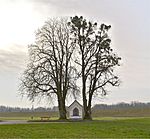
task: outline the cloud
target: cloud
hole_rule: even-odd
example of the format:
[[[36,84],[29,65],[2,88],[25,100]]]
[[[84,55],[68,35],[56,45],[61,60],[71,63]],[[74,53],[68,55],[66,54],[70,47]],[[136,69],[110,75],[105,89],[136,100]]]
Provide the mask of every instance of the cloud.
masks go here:
[[[15,46],[12,46],[6,49],[0,49],[0,71],[4,71],[11,72],[9,71],[17,72],[19,70],[24,69],[25,65],[26,65],[27,57],[27,53],[25,47],[17,45],[13,45]]]
[[[14,3],[24,3],[28,5],[32,6],[32,10],[38,14],[38,16],[40,15],[48,18],[54,16],[60,16],[64,15],[66,16],[74,14],[78,14],[81,10],[80,9],[81,5],[85,5],[85,7],[87,7],[85,2],[83,2],[79,0],[14,0],[13,4]],[[12,2],[11,0],[8,1]],[[86,0],[88,1],[90,0]],[[79,12],[77,12],[78,10]]]

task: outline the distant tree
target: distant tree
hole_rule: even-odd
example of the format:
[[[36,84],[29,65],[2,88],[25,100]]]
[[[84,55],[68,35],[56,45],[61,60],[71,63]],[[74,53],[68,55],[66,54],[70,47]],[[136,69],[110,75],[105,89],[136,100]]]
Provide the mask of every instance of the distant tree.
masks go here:
[[[119,66],[119,62],[120,58],[115,54],[114,54],[112,49],[110,46],[111,40],[108,36],[107,31],[111,28],[110,24],[109,26],[102,24],[100,26],[96,23],[89,22],[81,16],[81,17],[76,16],[71,18],[71,21],[67,23],[70,27],[72,35],[72,38],[76,44],[76,57],[75,61],[81,69],[82,87],[82,92],[84,111],[84,119],[92,119],[91,114],[91,107],[92,99],[93,95],[99,94],[102,95],[106,95],[107,91],[106,90],[107,85],[118,86],[119,84],[119,80],[117,76],[113,72],[115,67]]]
[[[71,61],[72,54],[75,48],[73,43],[71,42],[69,38],[70,38],[69,32],[67,24],[67,19],[51,19],[47,22],[46,22],[44,26],[37,31],[35,44],[29,45],[29,63],[26,70],[25,70],[22,78],[22,82],[20,87],[20,91],[23,95],[27,95],[27,96],[32,102],[36,97],[43,99],[44,97],[49,98],[53,98],[57,97],[59,110],[60,119],[66,119],[66,109],[65,104],[66,98],[69,93],[67,92],[71,92],[73,95],[77,89],[75,76],[76,70],[73,65]]]

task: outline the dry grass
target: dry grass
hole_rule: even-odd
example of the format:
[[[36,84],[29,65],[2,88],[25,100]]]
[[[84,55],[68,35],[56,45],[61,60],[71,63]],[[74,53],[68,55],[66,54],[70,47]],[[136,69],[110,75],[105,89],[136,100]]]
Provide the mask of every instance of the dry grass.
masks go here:
[[[150,109],[148,108],[126,108],[122,109],[108,109],[93,111],[92,114],[93,117],[150,117]]]

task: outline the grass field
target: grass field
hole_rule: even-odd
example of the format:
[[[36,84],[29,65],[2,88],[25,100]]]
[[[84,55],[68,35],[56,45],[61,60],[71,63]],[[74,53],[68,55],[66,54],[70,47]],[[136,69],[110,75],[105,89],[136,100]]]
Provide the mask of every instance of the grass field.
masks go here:
[[[53,119],[57,119],[55,118],[58,117],[58,113],[56,112],[0,112],[0,120],[31,120],[31,116],[32,118],[33,116],[34,120],[40,120],[40,117],[45,116],[50,116],[52,120]]]
[[[117,108],[119,109],[104,109],[100,110],[92,111],[92,116],[95,117],[150,117],[150,108],[127,108],[121,109]],[[14,118],[18,117],[19,118],[26,118],[24,119],[31,118],[33,116],[35,118],[44,116],[57,117],[59,116],[58,112],[0,112],[0,120],[4,117],[8,119],[11,117],[11,118],[15,117]]]
[[[93,117],[150,117],[150,108],[136,108],[132,107],[134,108],[123,108],[109,109],[105,109],[93,111],[92,112]]]
[[[90,122],[79,122],[59,123],[36,123],[12,125],[0,125],[0,138],[150,138],[150,118],[121,118],[112,118],[109,117],[105,118],[97,118],[97,120]]]
[[[4,125],[0,125],[0,138],[150,138],[150,110],[148,109],[120,109],[122,110],[116,109],[118,110],[105,110],[97,111],[93,112],[93,117],[94,117],[92,122],[81,122],[55,123],[34,123],[24,124]],[[40,122],[40,117],[43,116],[51,116],[50,120],[54,120],[58,119],[58,113],[56,112],[33,112],[35,113],[29,112],[19,112],[21,113],[15,112],[10,112],[6,113],[0,113],[0,121],[9,120],[31,120],[32,115],[35,118],[32,120],[39,120]]]

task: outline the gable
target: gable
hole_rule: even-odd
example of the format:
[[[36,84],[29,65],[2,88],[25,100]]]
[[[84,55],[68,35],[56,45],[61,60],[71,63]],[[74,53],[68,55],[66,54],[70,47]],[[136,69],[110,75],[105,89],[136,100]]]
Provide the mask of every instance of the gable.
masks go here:
[[[69,110],[70,110],[76,107],[80,109],[84,108],[83,107],[79,102],[75,100],[69,107],[68,106]]]

